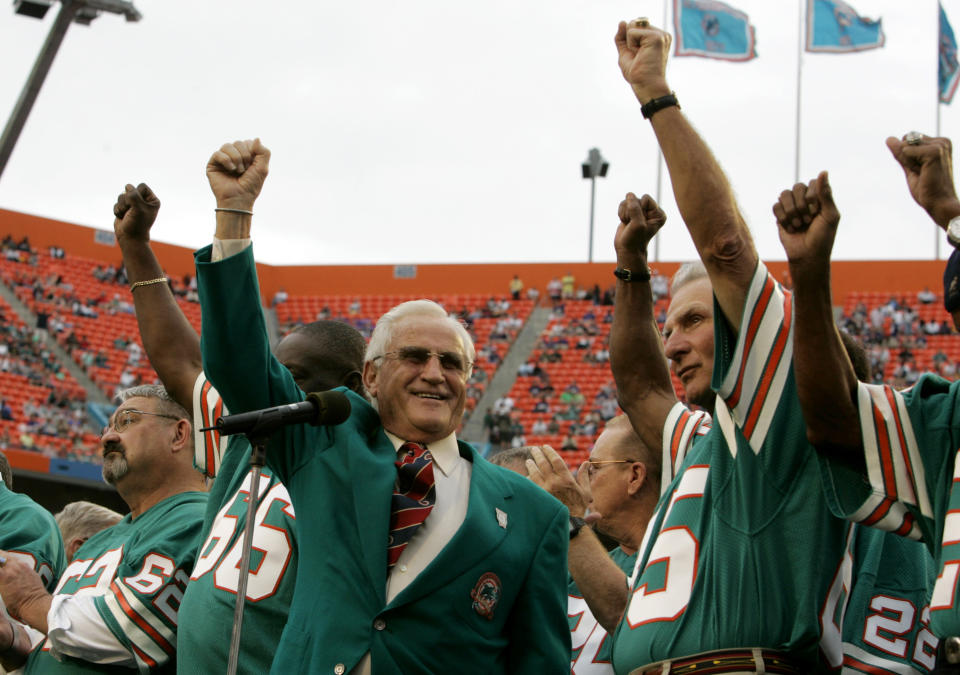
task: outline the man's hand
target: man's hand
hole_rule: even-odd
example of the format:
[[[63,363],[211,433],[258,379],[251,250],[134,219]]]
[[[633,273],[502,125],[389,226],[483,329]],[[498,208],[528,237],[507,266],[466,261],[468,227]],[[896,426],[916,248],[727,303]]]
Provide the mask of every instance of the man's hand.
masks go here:
[[[892,137],[886,139],[887,146],[904,171],[910,192],[916,202],[925,209],[938,226],[945,229],[952,218],[960,214],[960,202],[957,197],[952,174],[952,146],[949,139],[923,136],[919,144],[908,144],[905,135],[902,140]]]
[[[644,104],[656,98],[671,94],[664,75],[671,43],[671,35],[662,30],[651,26],[646,18],[639,18],[628,23],[621,21],[619,25],[615,40],[619,54],[619,64],[624,77],[631,86],[638,100]]]
[[[627,267],[634,265],[645,265],[647,258],[647,247],[649,243],[666,221],[666,215],[653,198],[646,194],[640,199],[631,191],[620,204],[618,214],[621,221],[615,236],[615,246],[618,264]]]
[[[592,500],[586,471],[580,471],[577,479],[574,478],[562,457],[549,446],[537,446],[532,449],[531,454],[533,458],[525,461],[529,478],[564,504],[572,516],[583,517]],[[593,516],[593,520],[600,516]]]
[[[226,143],[210,157],[206,169],[206,173],[218,207],[248,210],[252,210],[253,205],[261,190],[268,172],[270,152],[258,139]]]
[[[118,242],[123,240],[148,242],[150,230],[157,216],[160,206],[160,201],[146,184],[141,183],[135,188],[130,183],[125,186],[124,192],[119,195],[113,210],[115,216],[114,229]]]
[[[807,185],[798,182],[791,190],[784,190],[772,208],[777,221],[780,239],[787,255],[792,275],[796,282],[798,275],[820,275],[829,270],[830,258],[840,215],[832,196],[827,172],[823,171]]]
[[[6,559],[0,569],[0,595],[10,615],[39,629],[30,619],[40,611],[44,617],[43,632],[46,632],[45,618],[50,598],[39,575],[32,567],[12,557],[8,552],[0,550],[0,558]]]

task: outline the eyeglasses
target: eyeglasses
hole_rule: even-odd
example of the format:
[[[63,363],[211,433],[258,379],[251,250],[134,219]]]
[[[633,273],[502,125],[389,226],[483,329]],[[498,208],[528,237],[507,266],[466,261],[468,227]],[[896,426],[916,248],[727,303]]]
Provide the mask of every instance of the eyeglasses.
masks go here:
[[[596,473],[601,466],[610,464],[625,463],[633,463],[639,460],[626,459],[622,460],[586,460],[588,475],[592,475]]]
[[[119,433],[123,431],[139,419],[138,415],[148,415],[176,420],[182,419],[173,415],[157,413],[135,409],[125,409],[117,412],[113,420],[109,425],[115,431]]]
[[[387,352],[380,356],[374,357],[374,360],[381,358],[391,358],[419,368],[425,366],[431,357],[437,357],[440,365],[443,370],[462,374],[466,374],[473,364],[463,358],[460,354],[453,352],[434,352],[422,347],[404,347],[395,351]]]

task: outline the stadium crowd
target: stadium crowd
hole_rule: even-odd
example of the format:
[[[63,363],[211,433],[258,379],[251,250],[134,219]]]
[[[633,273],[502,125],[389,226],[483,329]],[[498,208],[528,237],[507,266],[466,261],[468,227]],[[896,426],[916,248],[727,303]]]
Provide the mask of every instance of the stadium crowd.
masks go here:
[[[825,172],[774,197],[773,216],[789,265],[790,290],[766,270],[717,159],[683,114],[665,75],[671,37],[642,18],[618,25],[619,66],[660,144],[683,221],[700,256],[667,280],[649,269],[647,247],[667,219],[653,198],[628,193],[618,208],[616,288],[578,299],[572,272],[551,281],[545,290],[555,316],[509,391],[485,412],[483,423],[499,451],[489,461],[457,436],[470,400],[479,398],[503,352],[524,325],[514,309],[524,285],[514,276],[511,300],[492,299],[480,307],[445,308],[429,299],[401,302],[370,323],[358,303],[344,317],[325,310],[313,322],[292,322],[271,350],[251,243],[254,207],[267,178],[271,152],[257,139],[223,144],[205,167],[216,205],[213,242],[195,253],[196,278],[171,285],[149,243],[161,202],[146,184],[127,185],[114,204],[114,229],[124,265],[93,270],[97,284],[129,284],[133,307],[115,295],[117,313],[135,312],[139,335],[115,333],[111,346],[122,355],[119,401],[98,439],[104,476],[131,510],[126,517],[83,502],[70,505],[55,517],[13,489],[10,467],[0,455],[0,664],[29,674],[103,672],[264,673],[959,673],[960,609],[957,605],[960,535],[957,452],[960,440],[956,365],[943,350],[929,356],[937,372],[919,372],[919,350],[950,329],[916,309],[938,302],[934,293],[855,306],[836,322],[830,290],[830,255],[841,216]],[[4,279],[48,318],[33,330],[9,324],[0,343],[0,370],[50,388],[49,400],[15,409],[0,401],[0,418],[55,435],[71,433],[54,411],[72,404],[55,389],[59,368],[41,339],[51,329],[94,367],[99,356],[66,320],[108,310],[114,300],[78,294],[66,277],[40,274],[41,259],[66,260],[7,238]],[[957,247],[945,273],[944,307],[960,324],[960,202],[955,191],[948,140],[912,132],[886,142],[915,199]],[[572,355],[577,366],[612,371],[613,378],[560,378]],[[579,448],[578,438],[595,439],[589,456],[572,472],[561,450]],[[199,336],[182,300],[193,293],[205,314]],[[493,322],[482,355],[473,339],[482,320]],[[562,434],[558,449],[525,440]],[[137,383],[148,361],[161,383]]]

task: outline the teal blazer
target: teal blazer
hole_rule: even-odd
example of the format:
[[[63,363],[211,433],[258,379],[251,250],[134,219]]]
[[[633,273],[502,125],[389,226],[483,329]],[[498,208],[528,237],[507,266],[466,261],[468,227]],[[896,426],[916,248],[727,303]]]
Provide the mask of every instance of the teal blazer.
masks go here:
[[[335,427],[290,426],[274,435],[267,451],[267,463],[287,487],[296,513],[300,560],[294,597],[273,665],[272,673],[349,673],[370,650],[373,675],[428,673],[569,673],[570,635],[566,615],[568,512],[562,504],[527,479],[485,461],[467,443],[458,443],[461,455],[473,463],[467,515],[461,528],[427,568],[388,605],[386,601],[386,549],[396,456],[374,409],[361,397],[347,391],[353,409],[347,422]],[[304,399],[289,373],[270,353],[251,248],[215,264],[209,262],[209,247],[195,254],[203,315],[202,342],[204,369],[228,408],[234,413],[274,406]]]

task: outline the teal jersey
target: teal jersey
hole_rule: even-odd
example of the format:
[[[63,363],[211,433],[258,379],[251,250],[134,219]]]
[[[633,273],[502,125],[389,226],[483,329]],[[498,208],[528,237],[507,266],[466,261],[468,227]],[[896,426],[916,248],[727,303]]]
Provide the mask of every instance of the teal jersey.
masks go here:
[[[0,549],[7,551],[10,559],[18,559],[32,567],[40,576],[49,592],[53,590],[60,575],[66,566],[64,546],[60,531],[52,515],[44,508],[25,495],[11,491],[0,480]]]
[[[203,674],[222,671],[228,661],[230,637],[239,580],[239,568],[251,481],[249,466],[250,444],[242,435],[222,440],[212,432],[201,432],[204,436],[196,447],[195,466],[209,476],[216,476],[211,489],[203,526],[203,542],[180,608],[181,621],[192,629],[177,634],[178,672]],[[238,664],[238,673],[261,674],[269,671],[285,625],[294,589],[297,567],[297,547],[294,510],[285,486],[265,467],[259,483],[260,498],[255,519],[248,583]],[[212,425],[218,416],[227,414],[216,391],[201,372],[195,388],[194,413],[198,428]]]
[[[129,514],[117,524],[94,535],[81,546],[59,580],[53,595],[93,595],[97,614],[119,643],[129,651],[141,673],[174,671],[179,606],[196,558],[203,513],[207,497],[205,492],[184,492],[161,501],[133,520]],[[65,655],[60,661],[50,653],[49,637],[30,654],[25,669],[26,674],[130,673],[132,669],[100,664]]]
[[[662,436],[665,456],[664,469],[677,472],[661,498],[642,543],[626,610],[614,636],[613,663],[618,674],[655,663],[715,650],[757,648],[787,652],[803,672],[827,672],[840,668],[843,654],[839,632],[822,628],[842,616],[845,595],[844,560],[850,524],[831,515],[822,491],[813,450],[808,446],[792,368],[792,298],[759,263],[748,292],[741,325],[735,336],[716,305],[713,385],[718,394],[712,424],[678,403],[668,416]]]
[[[924,374],[913,388],[901,392],[884,385],[858,385],[858,408],[864,451],[867,479],[828,458],[820,458],[825,486],[831,505],[837,513],[857,522],[923,541],[934,557],[937,575],[930,602],[930,626],[936,637],[960,636],[960,604],[957,599],[957,584],[960,572],[960,464],[956,460],[960,439],[960,381],[951,383],[935,375]]]
[[[568,618],[571,634],[571,675],[613,675],[613,667],[611,661],[612,644],[608,634],[593,616],[582,594],[571,577],[568,584]],[[626,575],[631,575],[638,553],[627,554],[619,546],[610,551],[610,557]]]
[[[869,675],[880,673],[917,674],[930,672],[934,666],[938,641],[928,628],[930,591],[936,575],[933,558],[922,544],[875,528],[855,526],[851,552],[853,578],[842,629],[844,660],[844,673],[862,673]]]
[[[296,509],[300,563],[287,622],[271,668],[272,673],[349,673],[369,654],[372,671],[378,675],[431,672],[458,672],[464,668],[489,675],[508,672],[559,673],[569,670],[570,634],[566,619],[566,556],[569,543],[567,508],[527,479],[488,462],[466,443],[456,445],[462,458],[471,463],[466,515],[460,527],[426,567],[397,595],[387,602],[387,546],[397,455],[373,406],[353,392],[345,391],[352,408],[349,418],[338,426],[291,425],[271,436],[266,463],[287,488]],[[290,373],[272,355],[262,314],[252,248],[209,264],[209,247],[196,254],[198,283],[204,315],[202,342],[204,369],[232,412],[242,412],[304,400]]]

